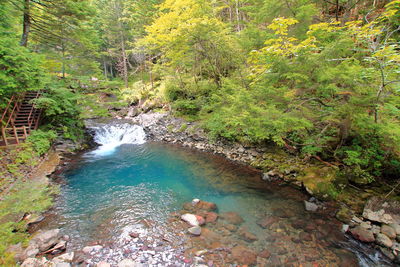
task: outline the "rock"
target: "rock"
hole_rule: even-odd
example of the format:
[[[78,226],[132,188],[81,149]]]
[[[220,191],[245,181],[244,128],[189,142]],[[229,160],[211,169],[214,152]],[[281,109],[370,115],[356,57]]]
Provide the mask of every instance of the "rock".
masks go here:
[[[237,227],[238,228],[236,225],[230,224],[224,224],[224,228],[225,228],[230,231],[233,232],[237,231]]]
[[[181,216],[181,219],[189,224],[189,225],[194,226],[198,226],[199,224],[199,222],[196,215],[187,213]]]
[[[36,243],[39,249],[39,250],[43,252],[46,251],[53,246],[59,241],[60,237],[60,229],[51,229],[53,230],[44,231],[40,231],[31,239],[30,244]]]
[[[395,229],[388,225],[382,225],[381,229],[381,233],[392,239],[395,239],[397,235]]]
[[[111,267],[111,264],[107,262],[102,261],[98,263],[97,262],[96,267]]]
[[[100,245],[96,245],[94,246],[87,246],[82,249],[82,252],[86,253],[84,254],[89,254],[89,253],[101,250],[103,247]]]
[[[222,214],[221,213],[221,218],[227,221],[232,224],[240,224],[244,222],[243,218],[237,213],[235,212],[226,212]]]
[[[335,216],[338,220],[344,223],[349,224],[353,216],[353,215],[352,211],[348,208],[344,206],[341,206],[341,207],[338,211]]]
[[[371,231],[372,229],[372,231],[375,235],[381,232],[381,227],[377,225],[372,225]]]
[[[392,241],[389,237],[384,234],[380,233],[379,232],[376,236],[376,243],[385,247],[391,248],[393,246],[393,242]]]
[[[66,262],[71,263],[73,261],[74,257],[74,252],[69,252],[71,253],[66,253],[61,255],[54,258],[53,260],[55,263],[62,262]]]
[[[305,209],[307,211],[315,212],[317,211],[319,207],[315,203],[309,202],[305,200],[304,199]]]
[[[372,232],[372,231],[366,229],[359,226],[356,227],[350,230],[350,232],[354,238],[359,240],[363,242],[374,242],[375,240],[374,236]]]
[[[132,233],[129,233],[129,236],[132,238],[138,238],[139,237],[139,233],[134,232],[130,232]]]
[[[256,265],[257,263],[257,254],[253,252],[253,251],[246,247],[242,246],[239,245],[239,246],[234,247],[231,252],[232,258],[237,262],[241,264],[248,265]]]
[[[34,257],[40,252],[38,248],[37,244],[30,244],[24,251],[22,257],[22,259],[26,259],[29,258]]]
[[[254,241],[258,240],[257,236],[256,236],[252,233],[251,233],[245,228],[240,228],[239,231],[239,235],[242,236],[240,237],[246,241],[250,242],[254,242]]]
[[[190,228],[189,227],[188,232],[191,234],[196,236],[200,236],[202,231],[201,227],[197,226],[195,226]]]
[[[27,258],[21,265],[21,267],[41,267],[42,262],[39,260],[35,258]]]
[[[209,250],[199,250],[201,251],[196,251],[195,254],[198,258],[199,257],[209,252],[207,251]]]
[[[71,267],[71,264],[69,263],[63,262],[59,262],[61,263],[56,263],[55,267]]]
[[[268,227],[272,224],[277,222],[280,220],[276,217],[266,217],[262,219],[257,222],[257,223],[260,227],[264,228],[264,229]]]
[[[139,264],[133,261],[134,260],[127,259],[123,259],[125,260],[120,261],[117,266],[120,267],[135,267],[142,266],[142,264]]]
[[[196,215],[195,215],[198,222],[198,225],[203,225],[207,222],[205,220],[202,216]]]
[[[214,203],[204,201],[200,201],[196,204],[196,208],[207,211],[213,211],[217,209],[217,205]]]
[[[302,241],[311,241],[313,240],[311,234],[305,232],[301,232],[299,235],[299,239]]]
[[[364,221],[360,223],[360,227],[362,227],[368,230],[373,228],[372,227],[372,226],[370,221],[365,221],[364,223]]]
[[[271,256],[271,252],[266,249],[265,249],[259,253],[258,256],[263,258],[267,258],[266,259],[270,257]]]
[[[394,223],[388,225],[393,228],[395,230],[396,234],[396,235],[400,235],[400,224]]]
[[[208,212],[206,213],[206,217],[205,219],[206,223],[214,223],[216,222],[218,218],[218,214],[214,212]]]
[[[341,230],[344,234],[345,233],[349,230],[349,225],[345,224],[343,224]]]
[[[398,201],[388,200],[381,198],[377,197],[373,197],[368,200],[364,208],[363,217],[369,220],[386,224],[391,224],[393,223],[400,224],[400,204]]]

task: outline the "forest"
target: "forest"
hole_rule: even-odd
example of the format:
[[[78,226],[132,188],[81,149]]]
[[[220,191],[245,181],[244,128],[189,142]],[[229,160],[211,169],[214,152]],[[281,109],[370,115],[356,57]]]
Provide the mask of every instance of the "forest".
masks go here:
[[[26,164],[31,153],[40,156],[45,154],[55,139],[61,137],[76,142],[84,137],[84,120],[89,109],[92,117],[109,116],[107,108],[99,106],[96,97],[100,94],[116,96],[114,107],[137,106],[141,111],[168,110],[175,116],[199,123],[206,131],[211,141],[221,139],[246,145],[277,146],[306,160],[314,160],[338,169],[341,176],[358,185],[363,185],[378,181],[397,187],[400,182],[400,0],[0,0],[0,109],[5,108],[12,96],[21,92],[43,90],[42,96],[34,101],[35,106],[44,110],[44,119],[41,127],[30,135],[16,163],[7,170],[15,173],[20,164]]]
[[[309,158],[316,157],[339,167],[350,177],[367,182],[377,177],[397,178],[400,170],[399,77],[399,49],[400,1],[314,0],[223,0],[109,1],[33,1],[3,0],[0,7],[1,17],[1,47],[0,97],[3,107],[14,93],[27,90],[46,89],[46,97],[39,98],[36,105],[46,108],[46,119],[48,123],[43,131],[55,131],[73,139],[80,135],[79,108],[76,104],[83,101],[82,94],[106,88],[113,90],[129,105],[139,104],[148,109],[161,107],[167,103],[176,115],[202,123],[212,139],[223,138],[244,143],[261,144],[272,143]]]

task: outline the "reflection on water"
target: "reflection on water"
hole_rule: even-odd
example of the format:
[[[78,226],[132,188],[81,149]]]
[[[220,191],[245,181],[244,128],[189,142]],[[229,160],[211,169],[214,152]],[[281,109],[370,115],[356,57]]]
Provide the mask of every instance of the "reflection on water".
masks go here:
[[[265,258],[258,257],[260,266],[277,266],[285,264],[312,266],[357,266],[357,256],[346,248],[354,246],[340,233],[341,224],[322,214],[305,213],[302,201],[308,197],[291,187],[265,183],[260,178],[260,172],[231,163],[220,157],[174,146],[155,143],[147,143],[139,145],[121,145],[112,155],[99,155],[88,153],[79,158],[63,175],[66,181],[55,209],[57,216],[52,224],[62,228],[63,232],[71,236],[71,249],[78,249],[93,241],[98,241],[119,244],[123,241],[127,244],[126,237],[132,229],[161,239],[169,235],[168,249],[184,248],[180,245],[186,243],[185,251],[178,252],[187,255],[189,250],[210,249],[216,246],[212,236],[218,236],[220,246],[231,248],[237,244],[242,245],[257,253],[267,250],[272,256]],[[170,229],[174,224],[170,214],[181,210],[184,202],[190,202],[194,197],[217,204],[219,214],[232,211],[240,215],[244,220],[244,224],[234,227],[221,219],[215,224],[206,225],[208,233],[201,238],[189,238],[181,232],[186,229]],[[113,254],[108,253],[108,260],[112,260],[119,248],[114,246]],[[259,221],[268,219],[270,223],[260,228]],[[245,233],[256,235],[256,239],[244,238]],[[231,254],[219,252],[229,262]],[[373,263],[363,258],[367,266],[373,266]],[[173,239],[180,239],[180,243],[173,243]],[[131,251],[136,250],[132,244]]]

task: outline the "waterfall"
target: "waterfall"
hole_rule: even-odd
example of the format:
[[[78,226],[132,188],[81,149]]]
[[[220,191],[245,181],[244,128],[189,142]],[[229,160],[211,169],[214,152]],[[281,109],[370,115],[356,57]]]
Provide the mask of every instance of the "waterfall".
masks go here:
[[[145,133],[142,127],[137,125],[132,125],[128,123],[122,123],[120,124],[106,124],[90,127],[95,131],[94,140],[95,142],[100,145],[92,154],[101,156],[108,155],[112,154],[116,148],[123,144],[145,144]]]

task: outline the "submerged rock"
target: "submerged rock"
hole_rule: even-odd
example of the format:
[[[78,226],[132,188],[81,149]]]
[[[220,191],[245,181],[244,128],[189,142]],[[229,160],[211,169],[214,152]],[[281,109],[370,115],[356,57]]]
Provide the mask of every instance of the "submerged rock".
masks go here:
[[[191,234],[196,236],[200,236],[202,231],[201,227],[197,226],[195,226],[190,228],[189,227],[188,232]]]
[[[214,223],[216,222],[218,218],[218,214],[214,212],[208,212],[206,213],[206,217],[205,219],[206,223]]]
[[[234,212],[226,212],[220,215],[221,218],[232,224],[234,224],[238,225],[243,223],[244,221],[243,219],[238,213]]]
[[[248,265],[256,265],[257,263],[257,254],[255,253],[250,249],[246,247],[240,245],[233,248],[231,253],[233,260],[241,264]]]
[[[280,220],[276,217],[266,217],[262,219],[257,222],[257,223],[260,227],[264,228],[264,229],[268,227],[272,224],[277,222]]]

